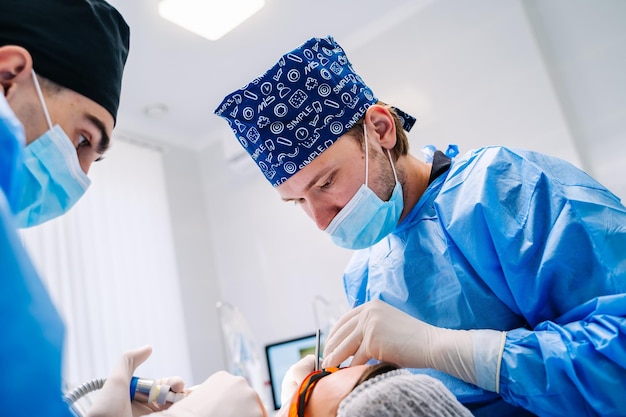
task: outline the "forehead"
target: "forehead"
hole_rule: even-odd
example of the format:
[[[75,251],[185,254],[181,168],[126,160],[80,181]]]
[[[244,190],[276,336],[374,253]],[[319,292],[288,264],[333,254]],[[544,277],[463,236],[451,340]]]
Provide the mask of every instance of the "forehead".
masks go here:
[[[114,120],[112,115],[104,107],[93,100],[81,94],[67,88],[63,88],[54,98],[54,111],[58,113],[63,114],[67,117],[75,121],[83,121],[94,118],[102,122],[103,127],[108,136],[111,135],[114,125]]]
[[[351,367],[344,368],[325,377],[319,380],[311,394],[309,400],[307,407],[307,416],[314,417],[331,416],[335,416],[340,402],[349,394],[360,377],[370,365],[359,365]]]

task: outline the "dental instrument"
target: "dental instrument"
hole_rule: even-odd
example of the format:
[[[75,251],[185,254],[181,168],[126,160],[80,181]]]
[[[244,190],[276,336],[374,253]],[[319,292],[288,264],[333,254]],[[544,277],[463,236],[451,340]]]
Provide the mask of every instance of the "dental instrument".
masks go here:
[[[315,353],[315,369],[313,370],[318,371],[320,368],[320,356],[321,330],[317,328],[316,332]]]
[[[185,397],[188,393],[178,393],[171,390],[169,385],[163,384],[158,384],[156,380],[137,377],[133,376],[130,385],[130,397],[131,401],[135,401],[143,403],[154,403],[160,405],[164,405],[167,403],[174,403]],[[65,401],[70,405],[73,404],[86,394],[101,389],[107,378],[99,378],[87,382],[76,388],[64,396]]]

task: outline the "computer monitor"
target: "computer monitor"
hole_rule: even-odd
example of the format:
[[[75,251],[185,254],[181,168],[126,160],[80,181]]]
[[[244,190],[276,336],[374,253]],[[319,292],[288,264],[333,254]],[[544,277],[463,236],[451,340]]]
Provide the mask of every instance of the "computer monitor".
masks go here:
[[[281,406],[281,387],[282,381],[288,369],[303,357],[309,354],[315,354],[316,337],[315,333],[305,336],[294,338],[266,345],[265,349],[274,406],[277,411]]]

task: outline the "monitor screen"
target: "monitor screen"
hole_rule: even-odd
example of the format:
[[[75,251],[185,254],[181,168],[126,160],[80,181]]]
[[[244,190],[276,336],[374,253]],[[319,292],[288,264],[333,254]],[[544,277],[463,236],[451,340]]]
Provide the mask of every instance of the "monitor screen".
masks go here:
[[[281,387],[282,381],[288,369],[303,357],[309,354],[315,354],[316,335],[312,334],[266,345],[265,349],[273,400],[275,411],[281,408]]]

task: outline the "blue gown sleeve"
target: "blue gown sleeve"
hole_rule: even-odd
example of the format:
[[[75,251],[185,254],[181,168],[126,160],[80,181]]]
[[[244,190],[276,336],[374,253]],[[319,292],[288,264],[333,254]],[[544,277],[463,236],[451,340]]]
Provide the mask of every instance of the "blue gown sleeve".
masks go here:
[[[64,330],[62,322],[17,235],[12,215],[8,211],[8,207],[4,195],[0,193],[0,314],[2,325],[2,340],[0,344],[0,391],[3,395],[1,415],[14,416],[33,416],[44,415],[52,417],[68,417],[72,415],[62,398],[61,376],[61,361]]]
[[[483,280],[508,307],[527,321],[527,327],[509,330],[506,338],[500,372],[500,393],[506,401],[523,407],[541,416],[622,415],[626,412],[626,260],[626,209],[615,196],[587,175],[566,162],[544,155],[501,148],[486,148],[452,170],[445,193],[454,194],[457,210],[446,213],[447,231]]]
[[[3,95],[0,95],[0,189],[4,194],[7,201],[12,212],[15,212],[21,193],[21,180],[22,162],[23,155],[22,150],[25,145],[24,129],[12,111]]]
[[[62,321],[19,238],[9,201],[15,196],[22,143],[13,135],[17,130],[6,124],[0,101],[0,317],[2,333],[0,341],[0,391],[3,397],[0,416],[31,416],[71,417],[72,413],[62,398],[61,376],[64,329]]]

